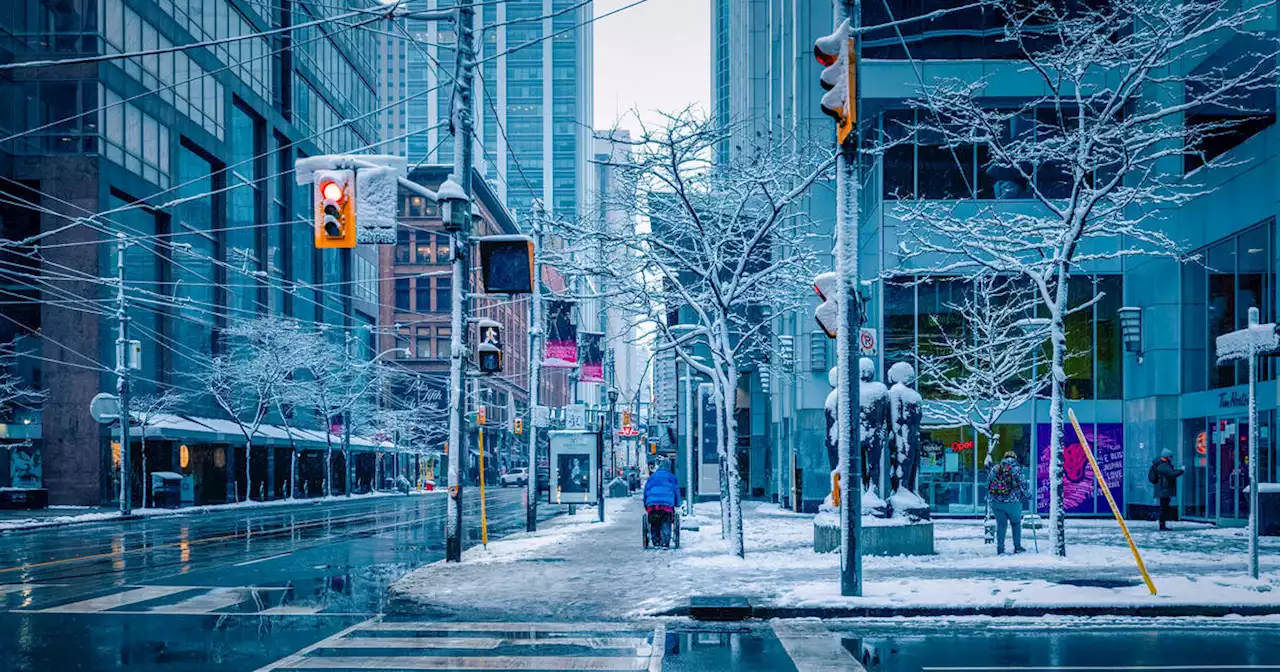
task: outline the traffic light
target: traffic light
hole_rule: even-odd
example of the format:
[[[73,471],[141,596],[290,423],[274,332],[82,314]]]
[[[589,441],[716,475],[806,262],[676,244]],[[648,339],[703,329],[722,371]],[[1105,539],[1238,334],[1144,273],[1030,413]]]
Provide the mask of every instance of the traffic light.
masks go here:
[[[317,170],[314,177],[316,210],[314,238],[316,248],[352,248],[356,247],[355,176],[352,170]]]
[[[814,53],[819,63],[824,66],[819,82],[826,92],[821,102],[822,111],[837,121],[837,144],[843,144],[851,133],[857,120],[856,93],[856,58],[851,37],[850,22],[846,19],[834,33],[815,40]]]
[[[838,331],[838,311],[837,298],[838,276],[836,272],[825,272],[814,277],[814,289],[823,302],[814,311],[816,321],[829,338],[836,338]]]
[[[622,423],[623,427],[630,427],[631,423],[631,411],[624,409],[623,412]]]
[[[500,323],[490,320],[480,320],[476,323],[478,327],[479,343],[477,349],[477,364],[481,373],[491,374],[502,372],[502,349],[503,345],[501,327]]]
[[[532,292],[534,279],[534,240],[527,235],[494,235],[479,238],[478,242],[482,273],[481,278],[485,293],[519,294]]]
[[[523,420],[520,418],[515,418],[513,421],[513,433],[517,435],[521,435],[523,431]]]

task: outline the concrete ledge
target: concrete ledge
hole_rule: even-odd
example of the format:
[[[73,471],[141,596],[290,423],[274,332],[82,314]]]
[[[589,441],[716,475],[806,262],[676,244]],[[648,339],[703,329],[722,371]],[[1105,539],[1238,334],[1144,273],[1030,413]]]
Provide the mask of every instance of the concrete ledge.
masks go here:
[[[862,551],[863,555],[882,556],[913,555],[934,555],[934,526],[931,521],[922,523],[895,525],[863,525],[862,530]],[[814,549],[816,553],[838,552],[840,541],[840,529],[814,521]]]
[[[776,618],[920,618],[966,616],[1013,617],[1069,616],[1082,617],[1135,617],[1146,618],[1260,616],[1280,614],[1280,605],[1217,605],[1171,604],[1167,605],[1027,605],[1000,606],[996,605],[894,606],[877,606],[783,607],[763,605],[751,605],[748,618],[764,620]],[[701,618],[688,607],[680,607],[653,614],[658,617],[688,617],[697,620],[714,620]]]

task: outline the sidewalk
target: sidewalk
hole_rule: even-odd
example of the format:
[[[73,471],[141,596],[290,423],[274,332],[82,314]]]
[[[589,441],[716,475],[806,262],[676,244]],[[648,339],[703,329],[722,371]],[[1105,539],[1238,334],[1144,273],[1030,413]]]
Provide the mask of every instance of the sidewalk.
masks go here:
[[[302,499],[283,499],[194,506],[173,509],[163,508],[137,508],[128,516],[121,516],[117,508],[69,506],[53,506],[39,510],[0,510],[0,532],[23,531],[88,523],[137,520],[142,518],[184,516],[246,509],[288,507],[302,507],[327,503],[337,503],[359,501],[371,498],[403,496],[399,493],[385,492],[374,492],[347,496],[339,495]],[[412,491],[410,495],[425,495],[444,491]]]
[[[401,613],[475,619],[518,617],[532,619],[620,618],[686,614],[690,596],[746,596],[756,616],[879,616],[965,614],[1014,615],[1204,615],[1280,613],[1280,539],[1264,538],[1260,541],[1263,575],[1257,582],[1246,577],[1246,531],[1179,522],[1170,533],[1158,533],[1153,522],[1128,523],[1160,594],[1150,597],[1120,531],[1113,520],[1068,520],[1068,558],[1052,557],[1042,529],[1038,554],[1028,530],[1026,554],[999,556],[982,542],[981,520],[937,521],[935,556],[864,557],[865,597],[847,598],[839,596],[839,556],[812,552],[812,516],[790,513],[768,503],[743,503],[747,558],[730,557],[719,530],[718,503],[700,504],[693,522],[700,530],[684,530],[681,550],[641,550],[639,500],[608,500],[606,524],[595,523],[596,510],[589,508],[546,525],[533,535],[519,534],[467,552],[461,564],[435,563],[411,573],[390,588],[392,608]]]

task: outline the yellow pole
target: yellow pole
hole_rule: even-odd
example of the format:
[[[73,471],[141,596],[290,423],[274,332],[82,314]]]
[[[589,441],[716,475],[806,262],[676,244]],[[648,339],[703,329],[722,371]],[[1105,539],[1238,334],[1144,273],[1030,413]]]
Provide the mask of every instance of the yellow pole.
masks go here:
[[[1151,594],[1156,596],[1157,590],[1145,567],[1144,563],[1109,489],[1074,413],[1073,409],[1068,409],[1068,416],[1096,478],[1125,537],[1138,567]]]
[[[479,464],[479,485],[481,501],[480,504],[480,509],[482,545],[487,549],[487,527],[485,495],[484,438],[483,425],[481,425],[478,430]]]

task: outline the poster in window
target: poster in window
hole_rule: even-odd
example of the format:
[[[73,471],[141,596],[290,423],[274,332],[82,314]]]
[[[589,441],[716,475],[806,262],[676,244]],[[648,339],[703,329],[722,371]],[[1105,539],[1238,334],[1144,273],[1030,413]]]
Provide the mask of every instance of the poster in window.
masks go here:
[[[599,333],[581,332],[579,336],[579,346],[578,350],[581,356],[581,369],[580,382],[604,382],[603,375],[603,344],[604,334]]]
[[[1064,509],[1067,514],[1109,513],[1110,509],[1103,493],[1095,484],[1096,479],[1073,428],[1069,424],[1064,426]],[[1124,505],[1123,470],[1124,461],[1123,438],[1123,425],[1118,423],[1082,424],[1081,428],[1114,499],[1123,512]],[[1049,446],[1051,426],[1046,423],[1037,426],[1036,500],[1038,513],[1049,514],[1050,486],[1049,470],[1050,460]]]
[[[549,433],[549,462],[551,466],[549,497],[549,504],[571,504],[595,502],[598,494],[597,461],[597,433],[578,430],[554,430]]]
[[[544,366],[555,368],[573,368],[577,366],[578,358],[577,330],[572,321],[573,302],[555,300],[547,302],[547,340]]]

